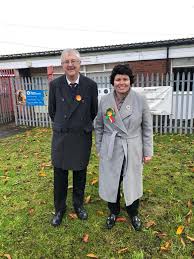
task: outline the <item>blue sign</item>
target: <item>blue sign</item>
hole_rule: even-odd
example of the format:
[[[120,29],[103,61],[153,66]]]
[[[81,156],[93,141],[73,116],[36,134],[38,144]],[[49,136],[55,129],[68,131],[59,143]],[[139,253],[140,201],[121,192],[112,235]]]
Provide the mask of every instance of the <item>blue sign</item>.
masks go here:
[[[45,97],[47,90],[26,90],[26,105],[29,106],[44,106],[45,104]]]

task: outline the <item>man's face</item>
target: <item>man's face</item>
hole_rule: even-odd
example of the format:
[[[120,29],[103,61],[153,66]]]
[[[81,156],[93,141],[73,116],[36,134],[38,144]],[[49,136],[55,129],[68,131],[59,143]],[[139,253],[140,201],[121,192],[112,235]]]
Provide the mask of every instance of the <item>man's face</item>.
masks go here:
[[[73,53],[67,53],[63,56],[62,65],[63,69],[68,79],[72,80],[76,80],[80,71],[80,61],[78,57]]]

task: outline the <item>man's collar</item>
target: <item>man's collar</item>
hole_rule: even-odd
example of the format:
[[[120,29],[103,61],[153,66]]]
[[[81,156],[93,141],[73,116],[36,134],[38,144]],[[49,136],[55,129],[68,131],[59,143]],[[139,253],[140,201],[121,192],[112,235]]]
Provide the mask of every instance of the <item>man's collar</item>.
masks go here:
[[[71,82],[67,77],[66,75],[66,79],[68,84],[69,85],[73,83],[79,84],[79,81],[80,75],[79,73],[78,77],[75,82]]]

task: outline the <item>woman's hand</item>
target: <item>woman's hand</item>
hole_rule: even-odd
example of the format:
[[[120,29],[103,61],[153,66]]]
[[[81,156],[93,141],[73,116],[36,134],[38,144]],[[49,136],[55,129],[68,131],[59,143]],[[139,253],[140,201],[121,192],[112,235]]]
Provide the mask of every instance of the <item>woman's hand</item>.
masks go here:
[[[145,164],[149,162],[152,158],[151,156],[145,156],[143,159],[143,161]]]

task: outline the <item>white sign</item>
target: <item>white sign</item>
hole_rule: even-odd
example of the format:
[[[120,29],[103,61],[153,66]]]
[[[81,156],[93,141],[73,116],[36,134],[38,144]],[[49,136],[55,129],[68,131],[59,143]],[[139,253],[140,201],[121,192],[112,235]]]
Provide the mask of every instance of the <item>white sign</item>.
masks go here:
[[[133,87],[133,90],[136,91],[145,95],[148,102],[149,107],[152,114],[157,115],[168,115],[172,114],[172,87],[170,86],[157,86],[155,87]]]

